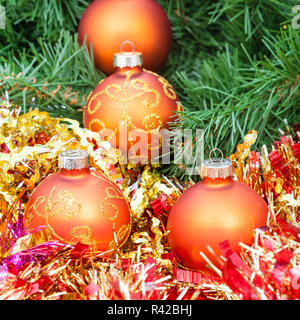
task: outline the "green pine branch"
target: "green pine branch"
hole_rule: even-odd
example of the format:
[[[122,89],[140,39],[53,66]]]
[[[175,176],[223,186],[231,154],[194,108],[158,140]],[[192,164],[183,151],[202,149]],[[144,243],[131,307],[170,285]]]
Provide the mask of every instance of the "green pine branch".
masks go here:
[[[175,127],[193,129],[201,128],[205,130],[205,153],[207,157],[210,150],[215,147],[222,149],[225,154],[229,155],[234,152],[237,144],[242,142],[244,136],[252,129],[259,131],[256,148],[260,148],[264,144],[269,144],[278,138],[279,129],[285,129],[287,124],[291,125],[300,122],[299,108],[300,104],[300,95],[299,91],[300,85],[300,36],[298,32],[289,27],[287,31],[283,31],[274,39],[265,37],[261,40],[269,51],[269,55],[258,61],[251,58],[243,46],[245,53],[249,58],[249,65],[241,62],[236,48],[231,55],[228,48],[226,53],[218,54],[212,58],[203,61],[198,73],[193,73],[192,77],[183,72],[177,72],[173,78],[183,89],[184,93],[180,97],[186,110],[180,113],[181,120],[173,124]],[[179,175],[183,178],[183,171],[174,166],[166,168],[166,173]]]
[[[5,91],[9,91],[9,98],[16,104],[20,105],[25,113],[30,108],[33,97],[35,100],[35,105],[42,110],[48,111],[54,116],[64,117],[66,116],[75,118],[81,121],[82,116],[78,109],[82,109],[86,102],[87,95],[91,92],[104,75],[96,70],[93,59],[88,52],[86,46],[79,47],[76,35],[72,36],[67,31],[62,31],[56,44],[52,45],[42,40],[41,38],[37,40],[38,45],[29,44],[29,50],[9,52],[0,57],[0,94],[4,95]],[[5,52],[5,47],[0,53]]]

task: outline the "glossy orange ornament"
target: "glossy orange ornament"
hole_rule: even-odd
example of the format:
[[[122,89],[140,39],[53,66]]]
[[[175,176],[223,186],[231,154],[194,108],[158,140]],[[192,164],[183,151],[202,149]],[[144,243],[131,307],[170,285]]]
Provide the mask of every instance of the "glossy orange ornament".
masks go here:
[[[225,177],[218,176],[214,178],[207,176],[200,182],[194,185],[184,192],[174,205],[170,213],[168,220],[167,228],[170,232],[168,237],[169,243],[181,260],[183,265],[188,268],[195,270],[205,271],[209,273],[211,270],[204,258],[200,254],[200,250],[215,266],[219,267],[218,260],[208,249],[207,246],[211,247],[218,257],[221,253],[218,245],[223,241],[228,240],[233,250],[239,252],[240,250],[239,241],[249,245],[253,239],[253,233],[255,228],[263,226],[267,224],[268,209],[266,204],[262,198],[252,189],[245,184],[233,180],[231,175],[225,174]]]
[[[67,169],[63,167],[56,173],[50,175],[38,185],[30,197],[25,210],[24,219],[25,227],[32,231],[39,227],[45,226],[49,238],[53,240],[58,240],[64,243],[71,244],[75,244],[79,242],[86,244],[100,251],[109,251],[107,255],[111,254],[117,246],[113,236],[115,232],[119,246],[123,246],[129,235],[131,227],[130,209],[121,191],[116,184],[102,174],[92,171],[87,166],[77,169]],[[74,152],[73,150],[65,163],[67,168],[73,163],[79,159],[77,150],[77,159],[74,160]],[[85,152],[79,152],[86,157]]]
[[[166,61],[171,48],[172,36],[170,23],[166,13],[160,5],[154,0],[94,0],[88,7],[81,18],[78,31],[78,35],[79,43],[82,44],[86,35],[88,44],[92,43],[96,66],[107,74],[113,73],[113,54],[118,51],[122,42],[126,40],[132,41],[135,45],[136,50],[142,52],[144,57],[144,64],[145,68],[154,71],[158,70]]]
[[[105,133],[105,129],[112,130],[116,139],[109,139],[109,134],[107,140],[111,142],[113,146],[118,148],[126,153],[137,141],[133,138],[134,132],[140,132],[148,134],[157,134],[163,128],[168,128],[168,122],[176,120],[177,116],[175,112],[181,110],[179,100],[173,88],[169,82],[158,74],[143,68],[139,65],[131,66],[117,67],[115,73],[100,82],[95,89],[90,95],[84,110],[83,120],[85,127],[93,131]],[[115,55],[122,62],[123,54],[128,58],[133,59],[133,65],[140,57],[140,53],[134,52],[121,52]],[[123,125],[125,126],[128,134],[127,139],[118,135]]]

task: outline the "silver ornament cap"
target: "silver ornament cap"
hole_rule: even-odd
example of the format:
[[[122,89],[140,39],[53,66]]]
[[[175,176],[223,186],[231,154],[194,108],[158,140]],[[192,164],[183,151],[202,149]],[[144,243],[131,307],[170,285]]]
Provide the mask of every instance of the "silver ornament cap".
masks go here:
[[[88,168],[90,164],[89,157],[89,153],[84,150],[76,149],[74,150],[67,150],[60,153],[58,159],[58,167],[62,169],[70,170],[75,169],[79,170],[81,169]]]
[[[212,179],[221,178],[233,177],[234,173],[234,167],[232,161],[223,158],[223,154],[221,150],[217,148],[215,148],[211,150],[209,155],[209,159],[204,161],[201,166],[201,174],[202,178],[208,177]],[[221,158],[211,158],[211,153],[216,150],[217,150],[221,152],[222,156]]]
[[[143,62],[142,52],[136,52],[135,49],[134,44],[130,41],[125,41],[121,44],[120,51],[122,52],[115,53],[113,57],[113,66],[121,68],[128,67],[132,68],[136,66],[142,66]],[[123,48],[125,44],[130,44],[132,47],[132,51],[123,51]]]

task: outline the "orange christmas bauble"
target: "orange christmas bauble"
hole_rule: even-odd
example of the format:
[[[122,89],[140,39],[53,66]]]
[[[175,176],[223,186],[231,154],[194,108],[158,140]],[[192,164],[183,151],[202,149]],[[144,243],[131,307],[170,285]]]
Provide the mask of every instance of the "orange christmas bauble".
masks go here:
[[[136,133],[158,135],[161,129],[168,128],[168,122],[173,121],[178,118],[175,113],[181,109],[178,98],[174,90],[168,81],[154,72],[145,69],[141,67],[142,60],[140,52],[121,52],[114,55],[115,59],[116,70],[114,74],[101,81],[90,95],[84,110],[84,126],[92,131],[101,132],[113,146],[119,148],[121,151],[131,153],[130,148],[134,150]],[[147,137],[145,144],[149,146],[148,151],[156,144],[148,145],[150,137]],[[126,127],[126,133],[122,135],[121,131],[124,126]],[[142,156],[146,154],[142,153],[136,152]]]
[[[78,40],[81,45],[84,41],[85,36],[88,45],[93,44],[93,49],[95,60],[97,67],[107,74],[111,74],[114,70],[112,65],[113,59],[113,54],[118,51],[122,42],[126,40],[130,40],[135,44],[136,50],[142,52],[144,57],[144,64],[145,68],[154,71],[160,68],[166,61],[171,48],[172,36],[170,23],[166,14],[161,6],[154,0],[95,0],[88,6],[81,19],[78,31]]]
[[[84,151],[75,150],[63,152],[60,156],[59,160],[61,169],[56,173],[50,175],[40,183],[31,195],[25,209],[24,219],[25,227],[32,231],[40,227],[45,226],[49,239],[56,240],[69,244],[75,244],[79,242],[90,245],[93,248],[103,252],[108,252],[105,255],[109,256],[117,246],[122,246],[129,236],[131,225],[130,210],[126,200],[117,185],[102,174],[90,170],[88,166],[88,154]]]
[[[223,168],[218,168],[219,172],[223,170],[223,174],[212,174],[208,171],[208,176],[204,175],[204,179],[184,192],[174,205],[170,213],[168,220],[167,228],[170,232],[168,236],[169,243],[181,260],[183,265],[188,268],[195,270],[205,271],[210,273],[211,269],[205,257],[217,267],[219,267],[218,260],[218,256],[221,254],[219,244],[224,241],[228,240],[233,250],[239,252],[240,250],[239,241],[249,245],[253,239],[254,228],[260,227],[267,224],[268,208],[265,202],[253,189],[242,183],[233,180],[229,170],[233,170],[231,161],[223,159]],[[202,166],[214,167],[215,163],[209,163],[207,159]],[[215,253],[215,255],[211,252],[210,247]]]

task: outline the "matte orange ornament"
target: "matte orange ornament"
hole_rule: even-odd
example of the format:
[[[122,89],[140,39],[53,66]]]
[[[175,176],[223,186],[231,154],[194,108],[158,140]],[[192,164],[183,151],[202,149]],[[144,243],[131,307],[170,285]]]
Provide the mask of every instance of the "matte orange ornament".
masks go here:
[[[89,245],[95,249],[104,252],[109,251],[104,256],[109,256],[117,246],[122,246],[129,236],[131,225],[130,210],[126,200],[117,185],[102,174],[89,170],[88,156],[87,152],[80,150],[73,150],[61,153],[59,160],[60,169],[58,173],[51,174],[39,184],[30,197],[25,210],[24,219],[25,227],[32,231],[39,227],[45,226],[49,239],[58,240],[67,244],[75,244],[78,242]],[[116,244],[115,237],[116,237],[118,244]]]
[[[252,244],[254,229],[266,225],[268,213],[268,207],[262,198],[252,189],[245,184],[233,180],[233,166],[230,160],[217,158],[213,160],[206,160],[202,166],[202,170],[203,180],[190,188],[184,192],[174,205],[170,213],[168,220],[167,228],[170,232],[168,236],[169,244],[173,248],[185,267],[195,270],[208,272],[209,274],[212,270],[204,257],[208,258],[214,265],[218,267],[218,256],[221,254],[219,244],[224,241],[228,240],[233,250],[239,253],[240,249],[239,242],[247,244]],[[209,250],[209,246],[215,252],[216,256]],[[201,255],[201,251],[205,256]]]
[[[112,64],[113,60],[113,54],[119,50],[121,44],[126,40],[130,40],[135,44],[136,50],[142,52],[144,57],[144,64],[145,68],[154,71],[158,70],[165,62],[171,49],[172,37],[170,22],[162,7],[154,0],[96,0],[90,4],[84,13],[81,19],[78,30],[78,39],[80,44],[82,44],[86,35],[87,45],[93,44],[93,49],[96,66],[108,75],[114,72]]]
[[[93,131],[100,132],[105,137],[108,131],[107,140],[111,142],[113,146],[118,148],[124,152],[126,152],[135,145],[136,141],[135,137],[135,133],[158,134],[161,129],[168,128],[168,122],[176,120],[178,116],[174,113],[181,110],[179,100],[171,84],[165,79],[159,75],[151,71],[142,68],[142,53],[134,51],[132,52],[119,52],[114,55],[114,64],[116,67],[116,72],[100,82],[88,98],[84,111],[83,119],[85,127]],[[124,138],[124,134],[118,135],[125,125],[128,136]],[[146,154],[137,152],[142,157]],[[151,142],[149,137],[145,144]],[[109,139],[113,136],[114,139]]]

